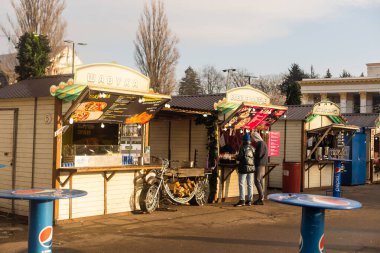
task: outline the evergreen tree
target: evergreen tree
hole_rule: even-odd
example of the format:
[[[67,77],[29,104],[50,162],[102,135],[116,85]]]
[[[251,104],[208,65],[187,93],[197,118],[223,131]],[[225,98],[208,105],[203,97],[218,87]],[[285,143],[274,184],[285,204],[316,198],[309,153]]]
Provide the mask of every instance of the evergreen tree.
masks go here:
[[[364,77],[364,73],[362,72],[360,76],[360,77]]]
[[[50,65],[50,61],[49,54],[51,50],[49,45],[49,41],[46,35],[38,35],[30,32],[26,32],[19,38],[19,42],[16,47],[18,51],[17,54],[17,58],[19,65],[15,67],[15,71],[19,76],[18,81],[24,80],[31,77],[39,77],[44,76],[46,72],[46,68]]]
[[[289,74],[286,75],[280,87],[282,92],[286,97],[285,105],[297,105],[301,104],[301,89],[299,84],[298,81],[300,81],[304,78],[307,78],[307,76],[302,69],[300,69],[299,65],[294,63],[293,63],[290,68],[289,70]]]
[[[340,78],[345,78],[352,77],[350,73],[348,71],[344,70],[343,69],[342,75],[341,73]]]
[[[202,89],[201,85],[200,80],[197,73],[190,67],[188,67],[185,71],[185,77],[181,79],[180,85],[179,88],[179,95],[195,95],[202,94]]]
[[[326,74],[324,77],[325,78],[332,78],[332,75],[329,69],[327,69]]]
[[[315,79],[319,77],[319,75],[317,74],[315,74],[314,68],[312,64],[310,70],[310,74],[309,78],[311,79]]]

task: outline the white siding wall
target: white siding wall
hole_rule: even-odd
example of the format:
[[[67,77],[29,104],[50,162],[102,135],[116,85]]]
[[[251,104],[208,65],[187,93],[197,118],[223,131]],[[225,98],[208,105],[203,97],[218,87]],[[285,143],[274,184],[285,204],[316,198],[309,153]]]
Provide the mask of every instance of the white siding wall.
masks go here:
[[[189,159],[189,120],[172,120],[171,123],[171,141],[170,145],[171,153],[171,159],[180,161],[180,165],[182,161],[188,161]]]
[[[112,179],[107,182],[107,213],[114,213],[130,211],[134,210],[135,203],[134,192],[135,187],[134,184],[134,172],[117,172]]]
[[[200,125],[196,125],[194,120],[193,122],[192,120],[191,149],[191,160],[194,160],[194,154],[196,149],[197,151],[197,167],[206,167],[207,159],[208,155],[207,144],[207,131],[206,127],[202,124]]]
[[[277,121],[276,123],[271,126],[271,131],[281,132],[280,133],[280,154],[281,155],[277,156],[270,157],[270,162],[279,164],[279,165],[275,167],[269,175],[269,180],[268,187],[278,188],[282,188],[283,167],[284,150],[285,144],[284,140],[285,126],[285,121],[280,120],[282,121]]]
[[[171,120],[171,133],[170,137],[171,141],[170,145],[171,153],[171,159],[180,161],[180,162],[189,160],[189,137],[190,123],[189,118],[185,120]],[[169,138],[169,120],[152,120],[150,124],[149,144],[151,147],[151,154],[156,156],[167,157],[169,156],[168,152]],[[196,125],[193,119],[191,125],[191,137],[190,160],[194,160],[194,154],[197,149],[197,155],[198,167],[205,167],[206,165],[208,151],[207,148],[207,130],[204,125]]]
[[[151,148],[151,155],[160,157],[164,157],[167,158],[168,156],[168,152],[169,130],[169,121],[159,120],[152,120],[149,124],[149,145]]]
[[[222,170],[218,170],[218,178],[219,176],[218,182],[217,193],[218,199],[221,199],[235,197],[239,197],[239,192],[238,175],[237,170],[234,170],[225,182],[224,185],[223,194],[222,191],[221,179],[222,177]],[[254,186],[254,182],[252,182],[253,184],[253,193],[254,195],[258,194],[256,187]],[[229,173],[230,169],[225,169],[225,174],[226,176],[228,172]],[[247,188],[245,188],[245,193],[247,196]],[[266,188],[265,185],[265,180],[264,183],[264,189]],[[247,187],[246,184],[245,187]]]
[[[311,166],[308,171],[305,171],[304,175],[305,181],[304,185],[305,189],[311,188],[315,188],[326,187],[332,186],[333,182],[332,180],[333,178],[333,165],[331,164],[327,164],[324,168],[320,170],[317,165]],[[305,169],[307,168],[306,166]]]
[[[16,162],[16,188],[30,188],[32,185],[32,163],[33,141],[34,107],[34,98],[27,98],[25,99],[14,99],[0,100],[0,108],[19,108],[18,123],[17,153]],[[35,168],[35,187],[45,187],[50,188],[52,185],[52,168],[54,128],[53,118],[54,116],[54,97],[47,97],[45,98],[38,98],[37,111],[36,147]],[[28,201],[15,201],[16,214],[23,215],[28,215]],[[46,123],[45,118],[51,119],[51,121]]]
[[[104,205],[105,199],[105,190],[103,173],[90,173],[86,174],[73,175],[72,180],[72,188],[87,191],[88,195],[83,197],[72,199],[72,218],[76,218],[100,215],[105,213]],[[107,192],[106,196],[107,206],[107,214],[132,211],[138,209],[139,209],[138,200],[139,194],[141,190],[141,180],[134,180],[140,178],[139,172],[125,172],[119,171],[107,182]],[[69,219],[70,203],[68,199],[59,200],[59,213],[58,220],[62,220]],[[62,182],[68,177],[62,174],[61,180]],[[69,190],[69,182],[64,188]],[[107,173],[107,177],[109,177],[111,173]]]
[[[0,163],[7,166],[4,168],[0,169],[0,189],[5,190],[12,189],[12,169],[11,165],[12,161],[13,136],[14,118],[14,113],[13,109],[8,111],[0,111],[0,124],[1,128],[0,133]],[[5,212],[11,212],[12,205],[12,201],[7,199],[0,199],[0,211]]]
[[[302,121],[286,121],[286,135],[285,132],[285,120],[280,120],[271,126],[271,131],[279,131],[280,133],[281,144],[280,147],[280,156],[276,157],[271,157],[270,160],[271,163],[278,163],[279,165],[270,173],[269,178],[269,187],[282,188],[282,173],[283,169],[282,164],[285,158],[285,162],[301,162],[302,138]],[[286,137],[286,144],[285,141],[285,135]]]

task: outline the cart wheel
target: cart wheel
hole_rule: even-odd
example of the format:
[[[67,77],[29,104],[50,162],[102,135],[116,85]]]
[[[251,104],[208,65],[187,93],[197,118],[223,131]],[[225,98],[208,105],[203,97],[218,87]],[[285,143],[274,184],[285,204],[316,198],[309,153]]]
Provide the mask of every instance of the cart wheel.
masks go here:
[[[157,184],[153,184],[151,185],[147,185],[142,189],[139,202],[141,210],[145,212],[150,213],[154,212],[158,206],[160,197],[160,194],[159,189]]]
[[[193,198],[190,200],[190,204],[192,205],[196,205],[201,206],[207,203],[209,198],[210,190],[209,182],[207,179],[203,179],[198,182],[198,187],[196,192]]]

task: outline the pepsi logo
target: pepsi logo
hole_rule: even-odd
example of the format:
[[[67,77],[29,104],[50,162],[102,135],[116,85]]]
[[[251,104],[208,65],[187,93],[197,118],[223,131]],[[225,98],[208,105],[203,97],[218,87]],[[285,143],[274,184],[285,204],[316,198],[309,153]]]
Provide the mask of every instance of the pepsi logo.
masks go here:
[[[46,248],[50,248],[52,246],[53,230],[52,226],[46,226],[40,231],[39,236],[39,241],[42,246]]]
[[[347,206],[350,204],[348,201],[343,200],[335,198],[319,196],[314,196],[313,199],[313,201],[324,204],[332,205]]]
[[[323,253],[324,249],[324,240],[325,238],[323,233],[319,241],[319,252],[322,253]]]

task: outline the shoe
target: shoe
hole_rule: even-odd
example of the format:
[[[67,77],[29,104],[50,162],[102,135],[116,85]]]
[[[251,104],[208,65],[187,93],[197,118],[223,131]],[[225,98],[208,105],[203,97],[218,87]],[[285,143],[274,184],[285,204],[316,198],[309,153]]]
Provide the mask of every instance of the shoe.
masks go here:
[[[255,201],[254,200],[253,205],[264,205],[263,200],[259,199]]]
[[[252,201],[246,201],[245,205],[250,206],[252,205]]]
[[[233,206],[237,207],[244,206],[245,204],[244,200],[241,200]]]

